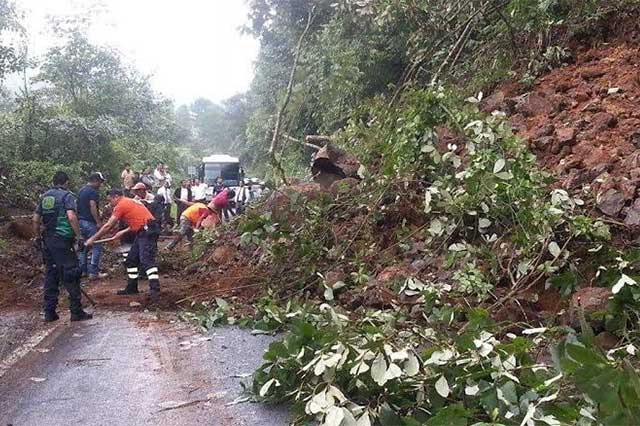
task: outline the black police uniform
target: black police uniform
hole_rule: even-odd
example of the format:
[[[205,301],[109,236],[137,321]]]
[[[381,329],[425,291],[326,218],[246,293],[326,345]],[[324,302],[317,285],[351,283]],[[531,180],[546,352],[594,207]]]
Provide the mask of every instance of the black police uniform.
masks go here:
[[[44,285],[44,309],[46,315],[54,316],[58,302],[60,280],[69,294],[70,310],[72,314],[82,315],[80,282],[81,276],[78,258],[74,249],[74,242],[75,234],[67,218],[67,210],[76,211],[76,200],[74,195],[69,191],[61,187],[54,187],[46,192],[42,197],[35,212],[41,216],[44,227],[42,248],[44,261],[46,266],[46,273]]]

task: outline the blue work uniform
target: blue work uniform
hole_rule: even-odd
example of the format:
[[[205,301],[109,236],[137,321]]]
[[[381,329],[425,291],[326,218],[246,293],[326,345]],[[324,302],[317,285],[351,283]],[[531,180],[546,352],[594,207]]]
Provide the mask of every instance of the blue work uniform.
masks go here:
[[[68,293],[71,313],[76,314],[82,312],[81,301],[80,281],[81,275],[78,259],[74,249],[75,234],[67,217],[67,211],[76,211],[76,200],[74,195],[69,191],[61,187],[54,187],[47,191],[41,198],[35,212],[41,217],[44,227],[42,248],[46,271],[44,286],[44,308],[46,313],[54,313],[58,304],[59,286],[61,281]]]

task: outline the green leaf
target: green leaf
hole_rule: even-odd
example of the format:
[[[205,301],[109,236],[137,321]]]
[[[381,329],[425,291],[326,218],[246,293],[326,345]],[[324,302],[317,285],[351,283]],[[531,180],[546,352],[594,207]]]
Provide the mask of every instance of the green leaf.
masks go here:
[[[446,407],[438,411],[435,416],[431,418],[426,422],[425,426],[468,426],[468,416],[469,414],[462,404],[455,404]]]
[[[385,403],[380,410],[379,420],[380,426],[399,426],[403,425],[403,421],[389,405]]]
[[[371,377],[378,385],[383,386],[387,380],[386,376],[387,368],[387,364],[383,354],[379,353],[373,363],[371,367]]]

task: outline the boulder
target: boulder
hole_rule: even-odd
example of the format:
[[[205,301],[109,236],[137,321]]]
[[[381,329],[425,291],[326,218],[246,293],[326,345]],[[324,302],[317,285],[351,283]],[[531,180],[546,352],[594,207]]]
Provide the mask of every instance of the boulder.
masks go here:
[[[319,184],[324,188],[328,188],[337,180],[348,178],[359,178],[357,173],[361,165],[355,156],[351,155],[340,149],[328,144],[317,152],[314,158],[311,169],[315,182]]]
[[[517,112],[527,117],[550,114],[554,109],[552,104],[546,98],[534,93],[529,93],[516,98],[516,103],[515,108]]]
[[[637,227],[635,226],[640,226],[640,197],[634,201],[632,206],[628,209],[626,217],[624,221],[625,225],[630,226]]]
[[[622,193],[612,188],[603,193],[598,195],[596,201],[598,209],[607,216],[616,217],[618,216],[624,206],[625,201]]]
[[[484,113],[490,113],[497,110],[501,111],[505,111],[506,107],[505,98],[505,93],[502,91],[497,91],[481,101],[480,108]]]

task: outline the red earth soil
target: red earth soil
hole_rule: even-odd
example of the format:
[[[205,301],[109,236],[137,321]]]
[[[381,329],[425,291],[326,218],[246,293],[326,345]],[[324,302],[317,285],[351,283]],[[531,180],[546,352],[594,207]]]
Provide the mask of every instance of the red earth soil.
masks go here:
[[[483,110],[490,111],[497,109],[507,112],[515,132],[525,140],[536,155],[540,165],[554,174],[562,187],[572,192],[588,189],[595,196],[598,209],[607,216],[624,219],[628,226],[640,226],[640,200],[637,196],[637,190],[640,185],[640,78],[640,45],[622,41],[579,52],[574,63],[555,70],[537,80],[531,89],[524,93],[515,85],[507,86],[496,91],[483,102]]]

